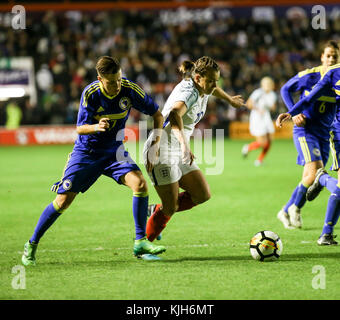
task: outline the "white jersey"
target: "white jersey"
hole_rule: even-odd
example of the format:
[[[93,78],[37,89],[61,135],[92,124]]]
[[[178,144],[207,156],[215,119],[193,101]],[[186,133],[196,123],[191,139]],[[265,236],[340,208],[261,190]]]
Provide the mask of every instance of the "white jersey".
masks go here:
[[[202,119],[206,111],[207,103],[210,95],[205,95],[202,97],[199,96],[199,92],[196,88],[192,79],[185,80],[184,78],[180,83],[176,85],[166,102],[162,111],[163,116],[165,120],[164,127],[165,130],[168,134],[171,133],[171,127],[169,122],[168,117],[175,103],[179,101],[183,101],[188,109],[182,118],[185,136],[188,141],[193,132],[196,124]]]
[[[272,121],[270,113],[270,108],[276,103],[277,99],[276,93],[272,91],[266,92],[261,88],[254,90],[250,97],[256,109],[252,109],[250,115],[250,127],[249,125],[250,133],[254,136],[260,136],[264,135],[268,133],[274,133],[275,130]]]
[[[171,93],[166,102],[162,111],[162,114],[165,120],[164,121],[163,131],[160,146],[160,153],[168,157],[169,152],[173,156],[181,156],[181,151],[180,144],[176,137],[172,132],[169,119],[169,115],[173,107],[176,102],[183,101],[187,108],[186,113],[182,116],[184,136],[189,143],[190,137],[193,133],[195,126],[203,117],[206,111],[208,99],[210,95],[199,96],[199,92],[196,88],[192,79],[185,79],[178,83]],[[146,143],[145,148],[148,148],[152,140],[152,136],[150,135]]]

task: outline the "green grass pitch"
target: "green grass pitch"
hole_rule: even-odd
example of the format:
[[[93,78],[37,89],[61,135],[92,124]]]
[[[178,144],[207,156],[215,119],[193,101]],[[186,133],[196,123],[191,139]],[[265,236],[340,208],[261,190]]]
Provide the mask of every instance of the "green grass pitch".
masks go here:
[[[45,234],[40,243],[37,253],[37,267],[25,268],[25,289],[14,289],[12,285],[16,274],[11,272],[14,266],[19,265],[24,244],[29,238],[43,209],[56,195],[48,190],[60,177],[68,154],[73,146],[1,147],[0,152],[0,299],[135,299],[139,300],[178,299],[202,300],[219,299],[338,299],[340,295],[340,275],[338,271],[340,247],[318,247],[316,241],[321,231],[329,192],[325,189],[315,201],[306,204],[303,210],[303,230],[285,230],[276,217],[277,213],[290,196],[294,188],[301,178],[302,168],[296,165],[296,153],[292,140],[275,140],[263,167],[254,167],[253,163],[259,151],[255,151],[246,159],[242,159],[240,151],[244,141],[225,140],[224,145],[224,170],[222,174],[206,176],[211,188],[212,197],[209,201],[186,212],[176,214],[168,224],[161,241],[167,248],[162,261],[148,262],[135,259],[132,254],[134,228],[130,190],[102,176],[89,191],[78,196],[72,205]],[[271,230],[279,234],[283,242],[283,252],[281,258],[274,262],[259,262],[252,259],[249,250],[249,239],[260,230]],[[145,173],[149,183],[150,203],[158,202],[158,197]],[[211,165],[201,165],[203,172]],[[129,145],[129,152],[135,146]]]

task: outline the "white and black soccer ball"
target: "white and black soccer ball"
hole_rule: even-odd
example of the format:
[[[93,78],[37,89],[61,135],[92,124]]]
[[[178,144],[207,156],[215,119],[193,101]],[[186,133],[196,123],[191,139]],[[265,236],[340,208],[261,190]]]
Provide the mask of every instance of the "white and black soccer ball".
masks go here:
[[[282,242],[279,236],[275,233],[271,231],[265,230],[266,231],[261,231],[257,233],[251,238],[250,243],[250,252],[252,256],[255,260],[264,261],[270,261],[277,260],[280,256],[282,252],[283,247]]]

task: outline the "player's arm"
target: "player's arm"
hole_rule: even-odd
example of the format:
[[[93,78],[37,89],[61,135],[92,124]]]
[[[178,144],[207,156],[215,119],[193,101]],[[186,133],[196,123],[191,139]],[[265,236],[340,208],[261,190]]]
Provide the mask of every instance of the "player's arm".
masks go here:
[[[80,135],[84,135],[93,134],[99,132],[105,132],[109,127],[109,118],[101,118],[97,124],[86,124],[79,126],[77,126],[77,133]]]
[[[300,79],[299,74],[297,74],[297,75],[288,80],[282,87],[280,91],[282,99],[289,111],[294,105],[294,101],[292,95],[293,92],[297,92],[301,90],[301,85],[303,82],[301,78]],[[292,118],[293,122],[296,126],[302,127],[305,126],[306,122],[306,116],[302,113],[300,113]]]
[[[244,101],[242,97],[239,95],[235,96],[231,96],[225,92],[222,88],[218,87],[216,87],[213,92],[212,95],[219,99],[225,100],[232,106],[236,108],[245,107]]]
[[[176,137],[179,142],[181,146],[184,161],[189,161],[190,165],[191,165],[194,159],[194,155],[193,155],[187,142],[185,138],[184,131],[183,121],[182,118],[185,113],[186,113],[187,109],[187,108],[186,104],[182,101],[179,101],[175,102],[171,111],[169,115],[169,120],[171,127],[172,131]]]
[[[329,86],[329,81],[328,77],[325,76],[323,79],[319,80],[319,81],[314,87],[309,94],[297,102],[287,113],[283,113],[279,115],[276,121],[276,125],[279,127],[282,127],[282,123],[287,120],[291,119],[292,117],[301,113],[304,109],[313,108],[313,104],[312,103],[316,101],[322,94],[323,90],[328,86]]]
[[[153,128],[154,128],[153,133],[153,139],[149,148],[147,156],[146,171],[151,172],[159,156],[159,150],[162,131],[163,124],[164,122],[164,118],[162,114],[158,109],[152,116],[154,125]]]

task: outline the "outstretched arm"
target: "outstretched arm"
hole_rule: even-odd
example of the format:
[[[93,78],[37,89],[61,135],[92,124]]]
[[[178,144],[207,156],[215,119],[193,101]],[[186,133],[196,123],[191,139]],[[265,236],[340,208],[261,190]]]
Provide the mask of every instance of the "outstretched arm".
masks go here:
[[[216,87],[213,92],[212,94],[216,97],[220,99],[225,100],[231,105],[236,108],[245,107],[247,107],[245,106],[243,98],[239,95],[235,96],[231,96],[225,92],[222,88],[218,87]]]

